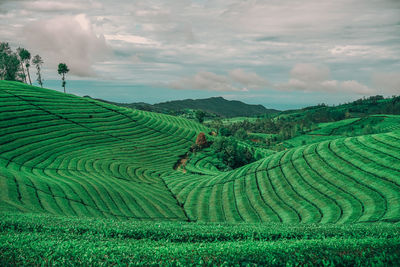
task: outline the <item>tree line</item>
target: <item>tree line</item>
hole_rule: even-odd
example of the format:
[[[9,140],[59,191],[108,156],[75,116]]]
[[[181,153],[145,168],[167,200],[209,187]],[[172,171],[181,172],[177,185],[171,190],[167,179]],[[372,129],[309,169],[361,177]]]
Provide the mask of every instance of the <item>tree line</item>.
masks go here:
[[[400,115],[400,96],[394,96],[390,98],[385,98],[380,95],[361,99],[342,105],[332,107],[322,104],[297,110],[283,112],[278,116],[270,118],[258,118],[252,121],[248,120],[240,121],[232,123],[223,123],[222,120],[215,120],[205,123],[205,125],[215,130],[220,136],[227,137],[232,137],[244,141],[251,141],[253,145],[258,145],[261,147],[272,149],[284,141],[317,129],[319,123],[334,122],[351,118],[360,118],[375,114],[389,114]],[[255,137],[248,133],[260,133],[270,135],[263,138]],[[367,125],[363,131],[364,134],[372,133],[372,125]]]
[[[9,43],[5,42],[0,42],[0,80],[17,81],[32,85],[30,70],[31,64],[35,67],[36,71],[36,80],[43,89],[43,82],[42,67],[44,63],[43,59],[40,55],[36,55],[32,57],[30,52],[26,48],[18,47],[15,52],[10,47]],[[68,66],[64,63],[59,63],[58,68],[58,74],[61,75],[62,82],[62,86],[65,94],[66,90],[66,75],[69,71]]]

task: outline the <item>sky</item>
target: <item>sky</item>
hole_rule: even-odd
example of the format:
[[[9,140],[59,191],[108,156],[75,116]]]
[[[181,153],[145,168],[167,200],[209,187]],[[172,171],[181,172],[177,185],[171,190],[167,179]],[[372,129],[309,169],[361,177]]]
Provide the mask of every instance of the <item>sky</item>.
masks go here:
[[[43,73],[45,87],[62,91],[60,77],[57,73],[57,63],[64,62],[71,68],[67,76],[67,92],[82,96],[86,95],[124,103],[137,102],[155,103],[170,100],[218,96],[279,109],[298,108],[321,103],[338,104],[377,94],[387,96],[400,95],[400,0],[394,0],[219,0],[134,0],[90,0],[84,1],[62,0],[0,0],[0,42],[8,42],[13,48],[26,47],[33,55],[40,54],[44,60]],[[35,70],[31,68],[32,77],[36,77]]]

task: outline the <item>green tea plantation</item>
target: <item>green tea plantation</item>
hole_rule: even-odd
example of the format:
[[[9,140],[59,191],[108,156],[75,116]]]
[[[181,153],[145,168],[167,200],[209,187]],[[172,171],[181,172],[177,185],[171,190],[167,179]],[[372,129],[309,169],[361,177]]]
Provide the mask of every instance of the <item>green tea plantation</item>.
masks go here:
[[[175,167],[191,148],[200,132],[208,133],[212,130],[196,122],[173,116],[119,107],[94,100],[13,82],[0,81],[0,264],[4,266],[27,265],[64,265],[225,266],[310,266],[314,265],[383,266],[400,264],[400,129],[397,117],[385,117],[385,133],[332,138],[274,153],[255,162],[230,171],[219,171],[212,155],[194,160],[187,165],[187,171],[183,172]],[[360,122],[355,120],[329,125],[313,134],[340,134],[341,129]],[[376,116],[369,120],[380,120],[384,117]]]

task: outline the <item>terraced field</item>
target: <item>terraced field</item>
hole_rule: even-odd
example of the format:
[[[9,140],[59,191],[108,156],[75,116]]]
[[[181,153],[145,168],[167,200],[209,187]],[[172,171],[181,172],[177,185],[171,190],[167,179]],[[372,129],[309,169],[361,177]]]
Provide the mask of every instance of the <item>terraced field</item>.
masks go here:
[[[400,132],[338,139],[280,152],[266,158],[232,171],[212,176],[205,172],[203,176],[188,179],[187,175],[166,177],[167,183],[184,207],[191,220],[248,222],[319,223],[339,223],[388,221],[392,222],[400,220]]]
[[[400,220],[400,131],[394,131],[387,133],[329,140],[276,153],[251,164],[229,172],[220,172],[211,157],[195,157],[186,173],[172,169],[176,163],[189,149],[199,132],[209,130],[200,124],[170,116],[118,107],[93,100],[10,82],[0,82],[0,211],[50,213],[50,214],[142,220],[166,220],[189,221],[307,223],[396,222]]]
[[[257,149],[260,160],[231,171],[223,172],[218,168],[220,163],[212,149],[206,149],[190,158],[185,167],[179,166],[200,132],[209,132],[204,126],[181,118],[118,107],[89,99],[16,83],[0,81],[0,266],[30,265],[78,265],[231,266],[297,266],[301,265],[380,266],[400,266],[400,134],[397,116],[385,116],[380,129],[391,132],[328,140],[279,152]],[[357,123],[356,119],[329,126],[328,133]]]
[[[379,114],[377,115],[371,115],[361,118],[354,118],[337,121],[336,122],[320,123],[317,129],[284,141],[283,142],[284,147],[291,148],[306,144],[310,144],[350,136],[358,136],[368,134],[385,133],[400,130],[400,115],[391,115]]]
[[[320,135],[324,136],[339,135],[353,134],[354,135],[360,135],[364,134],[367,127],[370,127],[370,131],[374,133],[381,133],[393,131],[400,129],[400,115],[380,115],[372,115],[361,118],[355,118],[347,119],[335,122],[324,123],[320,123],[317,130],[307,133],[310,135]]]
[[[16,210],[26,212],[41,212],[66,215],[142,219],[173,220],[187,220],[184,211],[167,187],[162,177],[174,171],[172,167],[182,154],[186,153],[195,139],[198,132],[207,130],[199,124],[175,117],[117,107],[89,99],[59,93],[54,91],[27,86],[21,84],[0,81],[0,166],[1,210]]]

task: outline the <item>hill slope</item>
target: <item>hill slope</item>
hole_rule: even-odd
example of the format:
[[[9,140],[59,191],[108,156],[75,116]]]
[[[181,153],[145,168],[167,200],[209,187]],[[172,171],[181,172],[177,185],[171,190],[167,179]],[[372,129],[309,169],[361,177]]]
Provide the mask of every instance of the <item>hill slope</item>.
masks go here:
[[[222,97],[210,97],[212,98],[200,99],[192,99],[180,100],[164,102],[152,105],[145,103],[119,103],[98,99],[97,100],[107,103],[123,107],[163,113],[167,113],[171,111],[178,112],[182,112],[188,109],[201,110],[207,112],[216,114],[222,117],[252,116],[264,114],[276,113],[280,111],[273,109],[268,109],[261,105],[253,105],[244,103],[240,101],[232,100],[231,101],[227,100]]]
[[[187,174],[180,178],[174,177],[166,178],[168,185],[183,204],[186,211],[191,220],[214,221],[232,221],[302,223],[335,223],[387,221],[394,222],[400,221],[400,131],[390,133],[338,139],[296,148],[277,153],[266,158],[232,171],[209,176],[206,171],[200,178],[198,174],[188,179]]]
[[[199,132],[209,130],[202,125],[183,119],[160,114],[122,108],[97,101],[15,83],[0,81],[0,211],[38,212],[65,215],[135,219],[140,220],[217,221],[237,222],[332,223],[386,221],[400,221],[400,131],[333,140],[295,148],[274,154],[258,161],[229,172],[221,172],[212,166],[212,162],[198,161],[195,172],[184,173],[172,170],[175,164],[189,149]]]
[[[1,210],[17,210],[27,212],[46,212],[55,214],[143,219],[163,219],[186,220],[185,213],[164,183],[162,176],[173,171],[173,166],[181,154],[186,153],[199,131],[206,130],[200,124],[165,115],[121,108],[93,100],[10,82],[0,82],[0,187],[2,191],[0,205]]]
[[[232,100],[227,100],[221,97],[211,97],[211,98],[191,100],[191,99],[171,101],[160,103],[153,105],[157,108],[160,108],[178,111],[178,110],[191,109],[197,109],[212,113],[214,113],[223,117],[253,116],[263,114],[279,112],[277,110],[271,109],[267,109],[261,105],[252,105],[244,103],[240,101]]]

